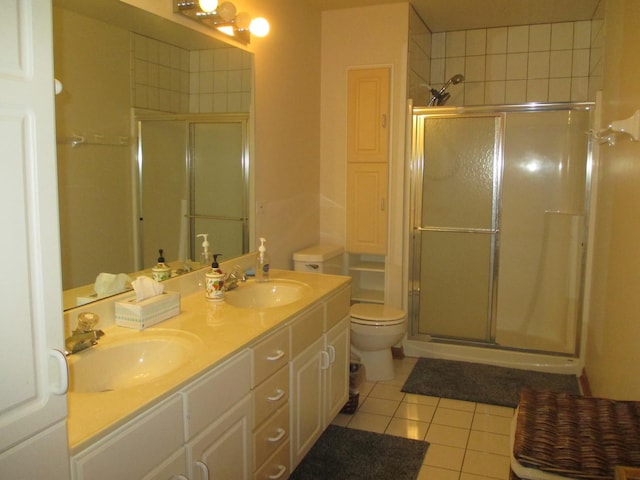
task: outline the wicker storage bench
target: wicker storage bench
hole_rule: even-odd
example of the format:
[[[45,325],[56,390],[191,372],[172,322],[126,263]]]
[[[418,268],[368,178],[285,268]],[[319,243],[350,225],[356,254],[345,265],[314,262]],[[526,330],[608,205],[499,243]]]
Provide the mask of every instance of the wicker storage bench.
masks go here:
[[[511,429],[511,480],[543,480],[566,479],[612,480],[616,478],[616,466],[640,467],[640,402],[630,401],[620,401],[527,389],[523,389]]]

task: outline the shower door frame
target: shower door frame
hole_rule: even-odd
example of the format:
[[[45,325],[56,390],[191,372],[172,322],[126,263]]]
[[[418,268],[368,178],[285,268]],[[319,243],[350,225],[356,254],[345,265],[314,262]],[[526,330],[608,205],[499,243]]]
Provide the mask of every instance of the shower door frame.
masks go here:
[[[408,295],[409,340],[426,341],[482,347],[531,353],[538,353],[577,358],[580,354],[580,342],[582,334],[582,315],[584,298],[586,265],[588,246],[592,174],[593,176],[593,145],[590,137],[587,137],[585,171],[584,225],[581,242],[584,247],[580,258],[579,297],[576,316],[577,320],[574,353],[570,354],[513,347],[499,345],[495,342],[497,327],[497,289],[500,249],[500,206],[502,199],[502,172],[504,165],[504,149],[507,113],[558,111],[589,111],[592,116],[596,104],[592,102],[569,102],[565,103],[539,103],[507,105],[456,107],[413,107],[411,111],[411,151],[408,158],[409,184],[409,210]],[[419,332],[421,257],[415,253],[420,251],[422,229],[422,192],[425,156],[423,126],[425,118],[467,118],[488,116],[499,117],[496,144],[496,152],[498,156],[494,169],[497,178],[494,178],[494,237],[492,241],[489,304],[490,308],[486,342],[460,338],[440,338]],[[469,229],[469,233],[490,233],[488,232],[476,232]]]

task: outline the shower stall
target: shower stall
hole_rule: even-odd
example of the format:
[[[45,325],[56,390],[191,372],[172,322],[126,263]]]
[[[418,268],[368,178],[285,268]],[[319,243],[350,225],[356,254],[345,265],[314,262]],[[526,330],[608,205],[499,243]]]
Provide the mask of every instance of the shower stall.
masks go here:
[[[413,109],[410,204],[409,303],[409,353],[499,364],[548,365],[559,370],[570,369],[580,354],[581,314],[591,178],[591,150],[588,132],[591,122],[592,103],[568,104],[564,103],[495,107],[421,107]]]

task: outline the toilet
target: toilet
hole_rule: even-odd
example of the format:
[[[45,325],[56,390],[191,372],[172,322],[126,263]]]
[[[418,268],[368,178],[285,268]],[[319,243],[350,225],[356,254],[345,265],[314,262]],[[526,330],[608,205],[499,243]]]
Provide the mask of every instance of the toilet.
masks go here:
[[[351,318],[351,350],[360,360],[365,368],[366,380],[371,381],[390,380],[394,378],[394,371],[391,348],[402,340],[407,330],[407,316],[405,311],[389,307],[381,304],[358,303],[351,306],[350,314]],[[293,253],[294,271],[336,274],[343,274],[343,248],[333,245],[327,245],[319,244]]]
[[[352,305],[350,312],[351,318],[351,351],[359,356],[365,368],[366,381],[375,381],[390,380],[394,378],[394,370],[391,347],[402,340],[407,330],[407,316],[405,311],[379,304],[371,304],[361,303]]]

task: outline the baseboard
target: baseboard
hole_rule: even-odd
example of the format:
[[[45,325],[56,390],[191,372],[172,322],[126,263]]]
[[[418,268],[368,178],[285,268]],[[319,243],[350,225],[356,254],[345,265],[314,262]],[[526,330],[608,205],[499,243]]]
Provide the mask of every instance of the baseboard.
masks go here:
[[[586,371],[587,370],[583,369],[581,374],[578,379],[582,393],[585,396],[592,396],[592,394],[589,382]]]

